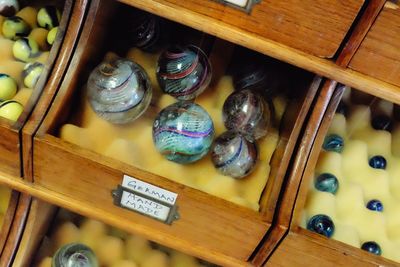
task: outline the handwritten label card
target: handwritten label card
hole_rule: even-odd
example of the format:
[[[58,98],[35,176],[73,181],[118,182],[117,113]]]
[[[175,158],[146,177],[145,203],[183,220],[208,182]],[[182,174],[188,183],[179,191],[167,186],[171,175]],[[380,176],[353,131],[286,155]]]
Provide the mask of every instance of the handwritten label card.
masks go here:
[[[161,221],[170,225],[175,220],[179,219],[176,203],[178,194],[129,176],[124,175],[122,184],[112,191],[114,199],[114,204],[121,207],[131,210]]]

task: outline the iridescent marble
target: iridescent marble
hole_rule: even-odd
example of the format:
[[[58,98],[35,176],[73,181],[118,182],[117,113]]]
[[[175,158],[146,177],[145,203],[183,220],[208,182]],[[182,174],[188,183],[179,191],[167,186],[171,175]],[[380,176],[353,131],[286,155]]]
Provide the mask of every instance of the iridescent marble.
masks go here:
[[[21,18],[17,16],[13,16],[5,19],[2,25],[2,28],[3,36],[8,39],[15,40],[20,39],[18,38],[23,37],[28,36],[31,30],[30,26]]]
[[[85,245],[80,243],[71,243],[65,245],[59,249],[57,251],[53,257],[52,262],[52,267],[97,267],[99,266],[97,258],[92,249]]]
[[[175,46],[169,48],[160,55],[157,66],[157,72],[156,72],[159,85],[164,92],[180,100],[189,100],[193,99],[202,93],[208,86],[211,80],[211,66],[207,57],[201,49],[195,46],[189,45],[191,46],[183,47]]]
[[[152,51],[156,50],[161,37],[160,18],[154,15],[148,13],[144,13],[137,12],[134,17],[134,20],[129,24],[128,35],[130,38],[130,43],[135,46],[145,51]]]
[[[148,76],[143,68],[137,64],[127,59],[117,59],[107,62],[103,62],[94,69],[90,75],[87,83],[88,95],[88,99],[94,111],[101,117],[106,120],[116,124],[124,124],[132,121],[138,118],[149,106],[152,96],[152,89]]]
[[[20,6],[17,0],[0,0],[0,15],[5,17],[14,16],[17,11],[19,11]]]
[[[28,88],[29,88],[33,89],[38,81],[44,69],[44,65],[39,62],[34,62],[26,64],[22,72],[22,76],[24,83],[24,85]]]
[[[386,159],[383,156],[377,155],[375,156],[374,156],[369,160],[369,164],[372,168],[379,169],[386,169],[387,163]]]
[[[342,137],[338,135],[334,134],[329,134],[331,135],[326,136],[323,144],[323,149],[330,151],[341,153],[343,149],[344,145],[344,141]]]
[[[240,132],[234,131],[227,131],[220,135],[214,142],[211,151],[211,155],[212,161],[216,169],[224,175],[233,177],[234,178],[243,178],[252,172],[257,162],[258,156],[258,151],[256,141]]]
[[[223,119],[225,127],[229,130],[234,130],[241,131],[258,139],[266,135],[271,117],[269,108],[262,98],[251,90],[245,89],[246,90],[236,91],[229,96],[225,101],[223,107]]]
[[[371,200],[367,203],[366,207],[370,210],[381,212],[383,211],[383,205],[381,201],[374,199],[372,200]]]
[[[307,229],[309,230],[325,236],[329,238],[333,235],[335,228],[334,224],[332,220],[329,216],[321,214],[319,214],[314,216],[310,219],[309,220],[307,224]]]
[[[328,173],[322,173],[324,174],[320,174],[315,180],[315,181],[314,185],[316,189],[320,191],[327,192],[334,194],[337,192],[339,185],[338,179],[332,174]]]
[[[55,27],[59,26],[61,15],[60,11],[54,6],[47,6],[40,9],[37,15],[37,21],[40,27],[45,28],[48,30],[50,30]]]
[[[392,121],[390,117],[385,115],[378,115],[373,118],[371,122],[372,127],[377,130],[382,130],[391,131],[392,129]]]
[[[153,139],[156,149],[169,160],[178,163],[185,164],[194,162],[205,156],[208,152],[212,143],[214,135],[214,128],[212,120],[208,113],[200,106],[194,103],[187,101],[180,101],[165,108],[158,114],[153,124]]]
[[[376,242],[372,241],[369,241],[362,244],[361,249],[362,249],[370,253],[377,255],[381,255],[382,253],[381,247]]]

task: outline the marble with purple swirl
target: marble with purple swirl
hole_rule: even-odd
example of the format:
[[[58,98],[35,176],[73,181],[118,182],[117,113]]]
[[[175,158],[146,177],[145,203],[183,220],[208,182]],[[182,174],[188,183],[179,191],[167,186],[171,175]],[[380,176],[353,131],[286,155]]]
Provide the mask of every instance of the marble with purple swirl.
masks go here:
[[[225,127],[229,130],[234,130],[241,131],[258,139],[266,135],[271,116],[270,114],[270,110],[264,101],[263,98],[256,93],[248,89],[233,92],[225,101],[223,107],[223,119]]]
[[[202,93],[208,86],[211,80],[211,66],[207,57],[201,49],[195,46],[191,45],[186,47],[174,46],[171,47],[166,50],[160,55],[157,66],[157,76],[158,82],[163,92],[171,95],[179,100],[189,100],[193,99]]]
[[[258,150],[256,142],[253,138],[247,136],[243,133],[236,131],[226,131],[215,139],[211,151],[212,162],[217,170],[224,175],[239,179],[249,175],[253,171],[258,159]]]
[[[119,59],[110,61],[104,61],[94,69],[90,75],[87,83],[88,99],[94,111],[98,115],[106,120],[116,124],[123,124],[128,123],[136,119],[145,112],[149,105],[152,97],[152,90],[150,81],[147,74],[143,68],[134,62],[127,59]]]
[[[184,164],[191,163],[201,159],[208,153],[212,143],[214,135],[214,127],[212,119],[206,111],[199,105],[188,101],[180,101],[164,108],[157,116],[153,124],[153,141],[157,150],[169,160],[177,163]]]

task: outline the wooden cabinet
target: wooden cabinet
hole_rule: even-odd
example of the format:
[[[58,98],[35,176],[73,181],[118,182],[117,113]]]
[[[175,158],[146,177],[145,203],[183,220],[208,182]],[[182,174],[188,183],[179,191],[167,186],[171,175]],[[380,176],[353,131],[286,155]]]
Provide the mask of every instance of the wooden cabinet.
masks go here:
[[[134,0],[94,0],[90,1],[67,1],[70,11],[62,42],[58,43],[58,50],[53,67],[42,85],[44,89],[28,120],[15,133],[15,146],[9,156],[4,152],[5,161],[13,159],[13,168],[8,163],[1,167],[0,181],[26,194],[30,204],[30,195],[142,236],[156,242],[222,266],[300,266],[305,264],[344,265],[350,263],[358,266],[391,265],[396,264],[334,240],[330,240],[299,227],[311,178],[323,140],[344,90],[339,82],[400,104],[397,83],[392,80],[395,67],[382,67],[383,78],[358,66],[386,66],[386,62],[395,63],[391,56],[397,52],[395,39],[396,19],[387,18],[388,14],[396,15],[396,5],[388,4],[380,11],[384,1],[330,1],[323,3],[316,1],[262,1],[254,5],[250,13],[214,1]],[[84,135],[88,125],[106,125],[100,121],[84,121],[94,115],[86,101],[85,88],[90,73],[104,58],[125,57],[143,60],[146,70],[150,70],[153,87],[157,87],[155,73],[158,54],[144,53],[130,48],[127,33],[131,32],[128,13],[140,10],[151,13],[170,20],[170,37],[179,43],[191,43],[203,48],[213,65],[214,76],[207,94],[211,95],[210,102],[217,102],[228,95],[220,85],[223,76],[225,84],[232,84],[228,74],[231,61],[245,63],[249,58],[267,64],[274,80],[280,86],[286,85],[288,90],[269,102],[273,109],[274,128],[268,138],[276,141],[262,144],[273,148],[269,153],[268,166],[262,174],[257,190],[244,192],[251,182],[214,181],[205,189],[195,183],[210,178],[191,175],[185,168],[177,175],[162,158],[152,166],[144,167],[124,159],[125,155],[137,159],[149,157],[153,148],[142,136],[151,134],[148,123],[136,128],[132,126],[110,126],[97,128],[97,135]],[[170,207],[176,210],[178,215],[168,224],[121,207],[115,199],[115,191],[122,182],[125,175],[176,194],[176,202]],[[31,263],[32,255],[48,227],[48,219],[54,215],[54,206],[33,200],[24,233],[16,223],[21,243],[14,262],[16,267]],[[86,143],[102,143],[101,134],[107,136],[108,131],[114,133],[119,131],[141,140],[147,148],[138,153],[133,145],[122,138],[119,143],[126,153],[119,157],[117,152],[97,150]],[[162,109],[160,92],[156,91],[154,100],[144,117],[152,118]],[[382,34],[383,24],[393,28],[382,42],[391,49],[375,45]],[[226,194],[219,188],[247,194],[254,201]],[[77,134],[72,138],[65,138],[65,124]],[[195,169],[207,176],[203,165],[193,165]],[[5,246],[14,252],[15,245]],[[377,59],[370,55],[381,55]],[[204,104],[206,100],[196,99]]]

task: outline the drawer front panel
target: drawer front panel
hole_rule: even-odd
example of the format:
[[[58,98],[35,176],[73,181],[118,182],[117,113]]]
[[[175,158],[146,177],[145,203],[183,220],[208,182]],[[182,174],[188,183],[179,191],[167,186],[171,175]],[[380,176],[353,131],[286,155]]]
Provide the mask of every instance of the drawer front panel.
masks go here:
[[[241,29],[258,35],[265,38],[270,39],[317,56],[329,58],[334,55],[353,22],[364,2],[360,0],[338,1],[340,0],[329,1],[301,0],[276,1],[270,0],[263,0],[259,3],[254,5],[249,14],[241,10],[228,5],[224,5],[216,1],[208,0],[166,0],[162,3],[168,2],[173,5],[182,7],[213,18]]]
[[[350,64],[351,68],[360,72],[396,85],[400,87],[400,8],[396,5],[388,2],[378,17]]]

